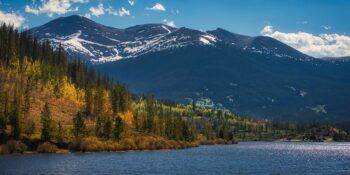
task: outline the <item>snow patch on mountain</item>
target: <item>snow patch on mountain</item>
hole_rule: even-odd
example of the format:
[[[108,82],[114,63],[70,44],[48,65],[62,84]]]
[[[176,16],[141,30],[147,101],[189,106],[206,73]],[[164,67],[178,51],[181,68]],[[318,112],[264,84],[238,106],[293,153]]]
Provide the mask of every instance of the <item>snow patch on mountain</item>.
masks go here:
[[[162,28],[166,30],[168,33],[168,34],[172,33],[171,30],[169,30],[166,26],[162,25]]]
[[[91,59],[92,62],[97,63],[103,63],[115,61],[122,59],[124,57],[122,57],[117,54],[118,55],[104,57],[100,57],[100,58],[96,60],[97,59]]]
[[[213,46],[216,42],[217,38],[204,32],[196,31],[194,32],[188,29],[177,29],[162,25],[150,27],[152,30],[143,29],[139,30],[135,29],[128,29],[131,30],[135,30],[136,34],[129,34],[125,33],[123,37],[117,34],[96,30],[98,35],[89,35],[84,33],[84,29],[76,31],[72,34],[64,36],[50,36],[46,35],[43,39],[48,39],[53,45],[57,47],[61,44],[65,48],[68,53],[76,53],[81,55],[86,58],[89,58],[92,63],[103,63],[120,60],[120,59],[137,57],[150,52],[155,52],[173,48],[178,48],[190,45],[200,45],[204,44]],[[124,37],[130,35],[130,37]]]
[[[309,109],[315,112],[316,113],[322,113],[327,114],[327,110],[325,108],[326,105],[317,105],[314,107],[306,107]]]
[[[202,43],[207,45],[210,44],[211,44],[210,41],[202,37],[199,38],[199,39]]]
[[[303,91],[300,91],[299,94],[302,98],[303,97],[307,95],[307,92]]]
[[[203,44],[207,45],[211,45],[215,44],[216,40],[217,40],[214,36],[208,35],[202,35],[199,39]]]
[[[212,42],[216,42],[217,38],[211,35],[204,35],[201,37],[203,37],[211,41]]]
[[[57,39],[54,38],[50,40],[56,44],[62,44],[62,46],[68,50],[79,52],[81,52],[89,55],[90,56],[94,57],[94,54],[93,54],[86,48],[82,45],[82,41],[79,37],[81,36],[82,32],[79,30],[78,32],[64,37],[57,37]]]

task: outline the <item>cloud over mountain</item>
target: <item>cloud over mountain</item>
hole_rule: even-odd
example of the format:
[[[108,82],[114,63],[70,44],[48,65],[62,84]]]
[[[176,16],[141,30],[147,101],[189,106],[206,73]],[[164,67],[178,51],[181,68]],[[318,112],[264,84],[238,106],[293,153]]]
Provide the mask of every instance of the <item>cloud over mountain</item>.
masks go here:
[[[13,12],[8,13],[0,11],[0,23],[4,23],[12,25],[16,28],[21,27],[25,21],[25,17],[24,17],[21,15],[17,14]]]
[[[147,8],[146,9],[148,10],[159,11],[163,12],[166,11],[165,7],[161,4],[160,3],[156,3],[153,7]]]
[[[42,14],[46,14],[51,17],[56,14],[59,15],[65,14],[69,12],[76,11],[78,11],[79,7],[78,6],[74,7],[73,6],[74,4],[79,3],[87,3],[90,1],[88,0],[42,0],[41,3],[42,4],[38,7],[34,7],[27,5],[25,7],[25,12],[30,13],[37,15]]]
[[[300,31],[295,33],[287,33],[273,30],[273,26],[267,25],[261,31],[262,36],[268,36],[276,39],[287,44],[296,49],[304,53],[318,58],[325,57],[342,57],[350,55],[350,37],[345,35],[335,34],[337,33],[331,34],[324,34],[314,35],[310,33]]]
[[[105,14],[104,9],[104,7],[102,3],[99,3],[97,7],[90,7],[89,12],[90,10],[90,14],[94,16],[98,16],[97,17]]]
[[[169,26],[176,28],[175,21],[164,19],[163,22],[164,23]]]
[[[130,11],[123,7],[119,8],[121,9],[116,10],[111,6],[110,6],[107,8],[106,9],[102,3],[100,3],[95,7],[93,6],[89,8],[89,13],[85,14],[85,17],[91,18],[91,16],[95,16],[98,17],[103,15],[106,14],[117,16],[130,16]]]

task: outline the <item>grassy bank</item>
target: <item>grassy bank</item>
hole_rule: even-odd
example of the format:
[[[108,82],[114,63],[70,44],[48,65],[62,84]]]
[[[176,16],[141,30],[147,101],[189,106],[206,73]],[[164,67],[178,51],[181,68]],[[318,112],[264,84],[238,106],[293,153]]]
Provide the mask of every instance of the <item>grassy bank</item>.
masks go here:
[[[200,145],[229,144],[237,144],[237,141],[229,141],[221,139],[196,141],[192,142],[171,140],[156,136],[138,136],[132,137],[124,138],[118,142],[114,140],[105,140],[94,137],[80,138],[69,140],[64,141],[59,143],[51,142],[43,142],[39,140],[35,139],[31,140],[23,140],[21,141],[11,140],[1,145],[0,146],[0,154],[15,154],[38,153],[57,153],[82,152],[107,152],[128,151],[157,150],[170,149],[168,150],[183,149],[197,147]]]
[[[175,141],[157,137],[150,136],[148,137],[139,137],[134,139],[128,138],[123,139],[118,142],[111,140],[101,140],[95,137],[90,137],[78,139],[71,140],[67,142],[62,143],[44,142],[37,142],[34,140],[30,143],[24,143],[23,141],[19,141],[11,140],[0,146],[0,154],[12,154],[35,153],[56,153],[79,152],[113,152],[120,151],[143,150],[150,150],[173,149],[181,149],[194,147],[198,147],[198,142]]]

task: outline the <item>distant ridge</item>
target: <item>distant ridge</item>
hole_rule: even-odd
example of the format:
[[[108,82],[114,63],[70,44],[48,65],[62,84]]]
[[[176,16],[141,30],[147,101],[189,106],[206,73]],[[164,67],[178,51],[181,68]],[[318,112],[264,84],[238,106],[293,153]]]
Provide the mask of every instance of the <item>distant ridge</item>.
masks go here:
[[[260,36],[256,37],[251,37],[232,33],[220,28],[216,30],[204,32],[187,28],[176,28],[162,24],[150,24],[138,25],[123,29],[119,29],[102,25],[82,16],[75,15],[71,16],[58,18],[43,25],[30,30],[35,36],[43,40],[48,39],[57,47],[60,42],[70,55],[86,59],[94,63],[101,63],[115,61],[125,58],[137,57],[150,52],[156,52],[164,50],[196,45],[197,46],[206,46],[215,47],[219,45],[226,44],[234,47],[238,47],[246,51],[281,57],[287,57],[302,60],[308,60],[312,58],[272,38]]]

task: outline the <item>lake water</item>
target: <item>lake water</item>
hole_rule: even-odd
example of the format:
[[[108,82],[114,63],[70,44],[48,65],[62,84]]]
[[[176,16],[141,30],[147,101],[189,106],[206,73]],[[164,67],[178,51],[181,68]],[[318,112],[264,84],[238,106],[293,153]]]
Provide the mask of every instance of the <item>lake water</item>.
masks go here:
[[[196,148],[181,150],[145,151],[110,153],[95,153],[51,155],[45,154],[23,155],[12,155],[0,156],[0,175],[11,174],[17,175],[26,174],[72,174],[76,175],[101,174],[119,174],[123,175],[132,174],[165,174],[192,175],[197,174],[201,175],[208,174],[265,174],[282,175],[289,174],[293,175],[312,174],[323,174],[327,175],[336,174],[350,175],[350,143],[301,143],[279,142],[243,142],[236,145],[225,145],[203,146]]]

